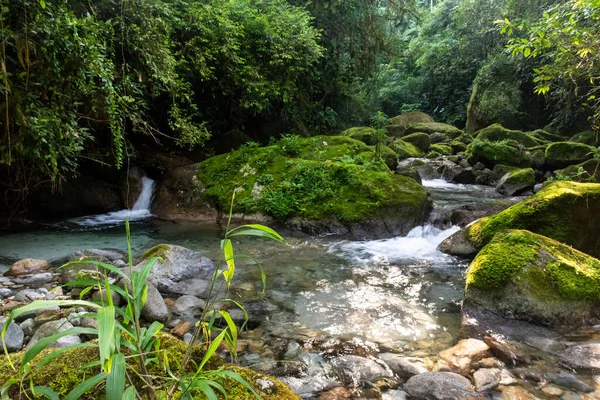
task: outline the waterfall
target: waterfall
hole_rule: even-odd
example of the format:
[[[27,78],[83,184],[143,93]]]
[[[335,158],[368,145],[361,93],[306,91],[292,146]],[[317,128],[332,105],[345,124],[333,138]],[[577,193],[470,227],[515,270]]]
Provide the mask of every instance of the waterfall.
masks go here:
[[[145,176],[141,179],[142,185],[142,189],[140,195],[135,202],[131,210],[129,209],[125,209],[118,211],[105,214],[93,215],[71,219],[70,221],[83,226],[114,225],[122,224],[128,217],[130,221],[145,219],[151,217],[150,207],[154,191],[155,181]]]

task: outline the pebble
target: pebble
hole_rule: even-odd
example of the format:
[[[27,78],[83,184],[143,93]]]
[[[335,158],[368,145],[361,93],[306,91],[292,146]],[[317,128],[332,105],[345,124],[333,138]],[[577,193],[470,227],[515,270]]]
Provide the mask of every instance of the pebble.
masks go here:
[[[47,337],[59,332],[62,332],[73,327],[74,326],[64,318],[63,319],[47,322],[39,327],[25,348],[28,350],[36,343],[43,338]],[[47,346],[49,348],[62,348],[81,343],[79,336],[73,335],[69,335],[61,338]]]
[[[562,372],[558,374],[554,373],[548,373],[547,375],[548,379],[557,385],[561,386],[565,388],[583,392],[586,393],[590,393],[594,391],[594,389],[580,380],[574,375],[566,372]]]
[[[48,283],[53,280],[53,274],[49,273],[38,273],[40,274],[25,275],[13,278],[14,283],[23,285],[31,287],[35,287],[43,285]]]
[[[392,353],[379,353],[379,358],[385,362],[395,374],[402,378],[407,379],[415,375],[416,375],[430,371],[424,366],[424,361],[418,358],[402,356],[403,355]]]
[[[494,368],[484,368],[476,371],[473,375],[475,385],[476,389],[480,392],[487,391],[493,389],[499,385],[501,377],[501,370]]]
[[[547,385],[542,388],[542,392],[550,396],[555,397],[560,397],[563,393],[563,391],[559,388],[553,385]]]
[[[451,372],[428,372],[422,374],[416,375],[410,378],[404,386],[404,389],[410,397],[416,399],[439,400],[453,400],[463,398],[474,395],[473,388],[469,380],[462,376]]]
[[[490,357],[489,347],[486,343],[480,340],[470,338],[472,339],[462,339],[458,344],[451,348],[443,351],[439,353],[440,357],[447,362],[454,371],[463,374],[469,374],[473,364],[485,358]]]
[[[0,336],[0,345],[6,345],[8,352],[13,352],[21,350],[24,340],[24,334],[23,330],[20,326],[15,323],[11,321],[6,331],[5,336],[3,341]],[[0,318],[0,332],[3,328],[8,318]]]
[[[50,264],[45,260],[26,258],[28,259],[22,259],[12,264],[9,270],[4,273],[5,276],[16,276],[27,275],[38,272],[47,270],[50,268]]]
[[[13,301],[28,303],[37,300],[42,300],[46,299],[46,293],[40,290],[30,289],[24,289],[15,294]]]

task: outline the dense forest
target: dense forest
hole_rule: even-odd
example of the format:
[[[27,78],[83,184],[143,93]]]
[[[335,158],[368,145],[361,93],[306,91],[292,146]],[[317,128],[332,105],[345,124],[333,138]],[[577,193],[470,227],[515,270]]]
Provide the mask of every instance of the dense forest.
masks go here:
[[[441,121],[472,132],[497,121],[510,128],[573,132],[598,119],[600,15],[598,0],[482,0],[312,0],[187,0],[174,2],[163,0],[3,0],[0,18],[1,45],[0,58],[0,167],[5,209],[21,205],[29,192],[39,185],[51,183],[54,188],[81,172],[82,166],[99,165],[119,170],[129,158],[140,157],[140,146],[177,151],[198,162],[221,148],[251,140],[264,143],[286,132],[303,136],[335,133],[352,126],[369,125],[378,111],[390,117],[418,109]]]

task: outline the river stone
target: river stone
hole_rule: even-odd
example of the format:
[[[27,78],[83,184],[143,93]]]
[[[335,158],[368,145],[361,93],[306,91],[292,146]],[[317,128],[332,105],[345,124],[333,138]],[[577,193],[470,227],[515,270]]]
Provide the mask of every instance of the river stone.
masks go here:
[[[600,343],[596,342],[592,343],[580,344],[571,346],[559,352],[558,355],[561,362],[575,369],[583,369],[600,370]]]
[[[489,347],[481,340],[471,338],[461,340],[458,344],[451,348],[445,350],[439,353],[440,357],[448,363],[453,370],[462,374],[468,374],[470,371],[473,364],[485,358],[490,357]]]
[[[169,312],[164,299],[156,287],[150,282],[146,281],[148,288],[146,301],[141,314],[143,318],[150,322],[153,321],[166,322],[169,318]],[[123,272],[128,276],[130,276],[129,268],[123,268]],[[123,280],[120,280],[118,284],[122,289],[125,286]],[[128,290],[132,290],[130,286]]]
[[[45,323],[38,328],[26,347],[27,350],[31,349],[38,341],[42,339],[63,331],[73,328],[73,325],[64,318],[63,319],[47,322]],[[49,348],[65,348],[82,342],[78,335],[69,335],[61,338],[47,346]]]
[[[429,371],[423,364],[421,359],[413,357],[408,357],[393,353],[379,353],[379,358],[385,362],[395,374],[402,378],[409,378],[412,376],[427,372]]]
[[[17,293],[16,292],[14,289],[4,288],[0,288],[0,299],[4,299],[8,297],[13,296]]]
[[[11,321],[6,331],[5,335],[4,340],[0,337],[0,346],[6,346],[8,352],[15,352],[21,350],[24,340],[24,333],[22,328],[18,325]],[[0,320],[0,331],[4,329],[4,326],[8,318],[1,317]]]
[[[177,299],[174,305],[173,310],[175,314],[183,316],[192,317],[200,314],[206,305],[206,302],[203,300],[191,295],[184,295]]]
[[[5,276],[14,276],[27,275],[47,270],[50,268],[50,264],[46,260],[26,258],[13,263],[9,270],[4,273]]]
[[[37,273],[39,274],[25,275],[21,275],[13,279],[14,284],[22,285],[30,287],[38,287],[48,283],[53,280],[53,275],[50,273]]]
[[[389,390],[383,393],[382,392],[381,400],[406,400],[408,396],[406,392],[398,390]]]
[[[331,364],[343,375],[346,384],[352,384],[356,385],[363,381],[374,382],[385,377],[392,377],[392,373],[375,361],[371,359],[353,355],[344,355],[331,360]]]
[[[486,391],[493,389],[499,385],[502,373],[500,369],[494,368],[484,368],[476,371],[473,375],[475,386],[477,391],[481,392]]]
[[[125,255],[119,251],[113,250],[91,249],[84,249],[75,252],[67,257],[67,261],[82,261],[91,260],[112,265],[119,268],[125,267],[127,264],[125,261]],[[67,267],[63,267],[59,269],[61,276],[61,280],[65,284],[76,280],[77,272],[82,270],[99,271],[103,272],[103,269],[91,263],[81,263],[83,264],[72,265]]]
[[[594,391],[594,388],[591,387],[577,378],[575,375],[564,372],[560,372],[559,374],[553,373],[548,373],[547,376],[549,380],[558,385],[567,388],[586,393],[590,393]]]
[[[23,289],[15,294],[13,301],[28,303],[37,300],[42,300],[46,299],[46,294],[38,290],[32,289]]]
[[[29,318],[20,323],[20,326],[25,336],[27,336],[31,337],[35,332],[35,322],[33,318]]]
[[[501,398],[504,400],[538,400],[539,398],[533,395],[526,390],[520,387],[516,386],[510,386],[502,388],[502,394]]]
[[[471,258],[477,255],[478,249],[467,236],[468,231],[464,228],[454,233],[440,243],[437,248],[444,253],[456,256],[459,256]]]
[[[481,218],[499,213],[518,202],[520,200],[514,199],[499,199],[494,201],[479,203],[467,204],[460,206],[453,210],[451,217],[452,224],[464,227],[473,222]]]
[[[525,192],[533,190],[536,182],[535,179],[535,172],[531,167],[526,169],[520,169],[506,173],[499,181],[496,187],[496,191],[501,194],[511,196],[519,195]]]
[[[488,336],[484,337],[484,341],[490,348],[492,353],[506,364],[515,366],[518,365],[531,363],[531,357],[526,347],[517,342],[510,341],[499,336]]]
[[[469,380],[462,376],[451,372],[427,372],[411,377],[405,384],[404,389],[408,394],[412,398],[420,400],[464,400],[472,398],[475,394],[472,386]]]
[[[161,280],[159,287],[160,291],[166,293],[182,295],[187,294],[202,298],[206,298],[211,284],[210,280],[206,279],[187,279],[180,282],[173,282],[169,280]],[[214,294],[216,289],[212,290]]]

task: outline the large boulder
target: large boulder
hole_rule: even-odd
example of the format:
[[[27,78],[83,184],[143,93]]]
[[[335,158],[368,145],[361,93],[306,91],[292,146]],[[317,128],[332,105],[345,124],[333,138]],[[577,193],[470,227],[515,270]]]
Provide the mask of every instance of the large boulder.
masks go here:
[[[474,135],[477,139],[490,141],[491,142],[498,142],[506,140],[514,141],[525,147],[532,147],[540,145],[540,141],[528,134],[521,131],[513,130],[508,129],[499,124],[494,124],[476,132]]]
[[[414,123],[407,126],[406,131],[406,135],[418,132],[423,132],[427,134],[441,133],[451,140],[455,139],[462,135],[463,131],[456,127],[451,125],[441,123],[433,122],[427,122],[423,123]]]
[[[552,143],[546,148],[545,155],[545,162],[548,169],[564,168],[570,165],[581,163],[593,157],[594,152],[594,148],[585,144],[569,142],[555,142],[557,143]]]
[[[434,122],[432,118],[428,115],[422,112],[416,111],[405,113],[389,119],[388,122],[389,126],[387,128],[389,136],[401,137],[407,134],[406,130],[409,125],[415,123],[427,123]]]
[[[426,190],[412,179],[392,173],[376,152],[375,148],[348,137],[338,136],[322,136],[303,139],[295,136],[286,136],[275,144],[260,148],[244,149],[211,158],[199,164],[195,176],[196,188],[202,192],[196,204],[208,203],[215,209],[227,213],[231,204],[232,194],[236,193],[233,212],[237,214],[249,216],[267,216],[283,222],[293,229],[299,229],[311,233],[339,233],[365,237],[385,236],[406,234],[409,230],[423,222],[431,204]],[[180,187],[184,193],[192,185],[188,181],[188,188]]]
[[[506,173],[500,180],[496,187],[496,191],[501,194],[512,196],[519,195],[525,192],[533,190],[536,182],[535,179],[535,172],[531,167],[526,169],[520,169]]]
[[[507,318],[521,319],[554,327],[573,327],[584,323],[597,321],[600,316],[600,261],[590,256],[552,239],[524,230],[508,230],[499,233],[482,249],[468,268],[465,292],[463,302],[463,311],[467,316],[471,313],[489,312]]]
[[[431,144],[430,139],[428,134],[420,132],[417,132],[403,137],[402,140],[405,142],[413,144],[416,147],[422,152],[426,152]]]
[[[596,147],[600,146],[600,131],[586,131],[576,134],[568,140],[571,142],[581,143]]]
[[[494,216],[484,218],[456,233],[440,244],[440,249],[449,254],[454,254],[453,242],[459,243],[464,251],[466,241],[475,249],[479,249],[491,241],[495,234],[506,229],[525,229],[543,235],[574,247],[574,248],[596,257],[600,257],[600,237],[597,233],[597,228],[600,223],[600,184],[570,182],[566,181],[557,181],[548,185],[531,197],[514,205]],[[458,241],[456,237],[460,237],[464,241]]]
[[[510,142],[491,142],[486,140],[476,139],[468,146],[467,152],[470,157],[471,165],[480,162],[489,168],[493,168],[497,164],[501,164],[524,168],[530,167],[532,163],[531,157],[529,153],[518,146],[518,144]]]
[[[570,180],[580,182],[592,182],[596,183],[600,182],[600,160],[596,159],[592,159],[584,162],[583,163],[570,166],[560,171],[559,173],[563,178],[567,178]]]
[[[397,155],[400,161],[405,159],[422,157],[423,154],[419,148],[411,143],[407,142],[402,139],[397,139],[390,145],[390,149],[394,151]]]
[[[377,144],[382,138],[384,142],[387,142],[389,138],[385,135],[381,138],[378,137],[377,130],[371,127],[354,127],[340,133],[341,136],[346,136],[360,141],[368,145],[373,146]]]

